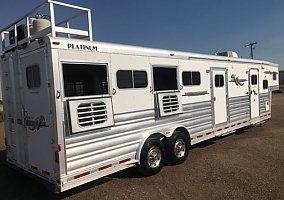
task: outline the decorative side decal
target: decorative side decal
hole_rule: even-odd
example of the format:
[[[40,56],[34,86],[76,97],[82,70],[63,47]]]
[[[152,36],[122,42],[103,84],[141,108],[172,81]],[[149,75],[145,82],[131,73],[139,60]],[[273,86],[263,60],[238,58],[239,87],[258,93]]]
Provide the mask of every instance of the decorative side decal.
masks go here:
[[[33,119],[32,119],[29,117],[25,117],[25,118],[24,122],[25,126],[29,128],[29,130],[37,132],[40,128],[46,127],[50,127],[46,124],[45,117],[42,115],[40,115],[40,116]]]
[[[232,74],[231,77],[231,81],[229,82],[234,82],[237,86],[240,85],[238,86],[243,86],[244,84],[244,82],[248,81],[245,79],[240,79],[234,74]]]

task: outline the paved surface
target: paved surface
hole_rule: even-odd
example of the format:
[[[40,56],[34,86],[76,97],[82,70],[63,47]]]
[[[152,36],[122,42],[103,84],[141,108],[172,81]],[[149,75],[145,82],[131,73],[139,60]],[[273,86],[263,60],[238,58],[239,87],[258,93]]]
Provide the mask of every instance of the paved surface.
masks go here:
[[[263,127],[255,127],[240,131],[238,133],[197,145],[192,149],[186,162],[177,166],[167,166],[157,175],[151,177],[143,178],[133,169],[126,170],[105,178],[90,183],[60,195],[54,195],[39,184],[1,165],[0,166],[0,199],[62,199],[78,200],[93,199],[284,199],[284,94],[274,94],[273,98],[272,119],[261,126]],[[5,158],[3,128],[2,122],[0,125],[0,162],[3,162]]]

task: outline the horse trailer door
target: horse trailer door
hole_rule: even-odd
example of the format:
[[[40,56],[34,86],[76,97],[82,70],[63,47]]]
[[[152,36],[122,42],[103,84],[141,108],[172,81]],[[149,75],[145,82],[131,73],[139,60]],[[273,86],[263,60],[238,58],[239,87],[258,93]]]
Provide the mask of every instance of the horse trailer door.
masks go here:
[[[49,93],[50,89],[50,85],[48,77],[48,61],[45,49],[39,49],[20,57],[20,66],[22,69],[22,76],[23,110],[24,118],[23,122],[25,126],[26,135],[25,140],[26,151],[25,154],[27,167],[33,171],[44,172],[47,174],[52,174],[53,170],[54,153],[52,153],[52,143],[53,145],[51,126],[51,117],[50,98]]]
[[[258,70],[256,69],[250,69],[249,78],[250,82],[249,87],[250,85],[250,96],[251,114],[251,119],[253,119],[259,117],[259,81]]]
[[[211,77],[212,83],[212,91],[214,103],[214,112],[215,124],[219,124],[227,122],[227,88],[226,73],[227,75],[226,69],[216,68],[215,67],[212,71]]]

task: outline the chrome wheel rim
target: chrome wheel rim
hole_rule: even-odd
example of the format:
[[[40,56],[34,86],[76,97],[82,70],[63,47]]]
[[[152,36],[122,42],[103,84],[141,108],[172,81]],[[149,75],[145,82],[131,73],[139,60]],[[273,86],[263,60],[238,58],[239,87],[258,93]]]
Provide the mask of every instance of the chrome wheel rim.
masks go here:
[[[156,168],[160,166],[162,155],[161,153],[161,149],[159,147],[155,146],[153,146],[153,148],[152,146],[148,152],[147,156],[147,160],[149,167],[154,168]]]
[[[175,143],[174,147],[174,151],[175,155],[177,158],[181,158],[185,156],[186,147],[185,143],[182,139],[178,139]]]

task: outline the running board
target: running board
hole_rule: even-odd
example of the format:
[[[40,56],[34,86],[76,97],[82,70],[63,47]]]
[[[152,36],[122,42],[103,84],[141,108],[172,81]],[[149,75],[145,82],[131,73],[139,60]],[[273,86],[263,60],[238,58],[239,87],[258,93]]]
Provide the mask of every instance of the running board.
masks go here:
[[[267,121],[265,120],[252,124],[251,125],[251,126],[255,126],[260,127],[263,125],[261,124]]]

